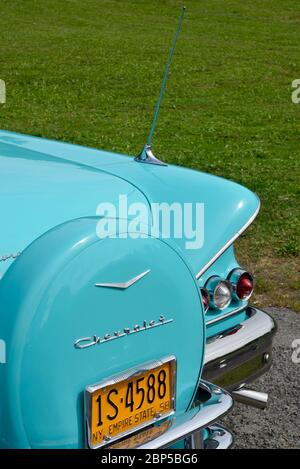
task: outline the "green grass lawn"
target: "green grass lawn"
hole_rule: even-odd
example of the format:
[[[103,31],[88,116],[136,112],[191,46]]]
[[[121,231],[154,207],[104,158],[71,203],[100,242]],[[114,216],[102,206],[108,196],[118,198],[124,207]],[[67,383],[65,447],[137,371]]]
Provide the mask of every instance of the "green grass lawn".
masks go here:
[[[300,14],[295,0],[188,0],[186,17],[176,51],[153,143],[154,151],[165,161],[206,171],[234,180],[257,192],[262,202],[262,210],[254,225],[238,242],[239,258],[251,267],[257,275],[257,299],[259,303],[299,308],[299,202],[300,106],[291,102],[292,81],[300,77],[300,55],[299,48]],[[146,140],[166,60],[182,3],[174,0],[0,0],[0,79],[5,80],[7,88],[7,103],[0,106],[0,128],[137,155]]]

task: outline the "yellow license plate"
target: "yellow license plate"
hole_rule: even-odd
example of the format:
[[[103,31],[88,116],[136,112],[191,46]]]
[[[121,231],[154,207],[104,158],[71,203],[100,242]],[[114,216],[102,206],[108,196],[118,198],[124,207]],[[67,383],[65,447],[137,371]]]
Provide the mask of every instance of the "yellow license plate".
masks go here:
[[[110,445],[115,441],[138,430],[161,420],[174,413],[175,409],[175,391],[176,361],[174,357],[169,357],[164,359],[139,367],[109,378],[95,385],[86,387],[86,409],[88,440],[89,447],[94,449],[106,445]]]

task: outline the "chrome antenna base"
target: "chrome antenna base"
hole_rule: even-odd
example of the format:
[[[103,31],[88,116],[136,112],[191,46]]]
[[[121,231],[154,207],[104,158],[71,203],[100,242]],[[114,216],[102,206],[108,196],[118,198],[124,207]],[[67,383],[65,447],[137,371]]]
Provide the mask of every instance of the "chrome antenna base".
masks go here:
[[[158,165],[167,166],[167,164],[159,160],[153,153],[151,147],[151,145],[147,144],[143,147],[143,149],[140,153],[135,159],[135,161],[142,163],[153,164]]]

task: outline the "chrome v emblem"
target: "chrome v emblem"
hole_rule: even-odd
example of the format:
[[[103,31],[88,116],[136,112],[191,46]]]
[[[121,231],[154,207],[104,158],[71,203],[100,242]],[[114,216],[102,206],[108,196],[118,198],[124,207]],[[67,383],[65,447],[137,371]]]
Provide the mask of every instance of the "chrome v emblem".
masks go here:
[[[152,270],[150,269],[148,269],[148,270],[125,282],[115,283],[96,283],[95,286],[98,287],[114,288],[119,289],[127,289],[145,276]]]

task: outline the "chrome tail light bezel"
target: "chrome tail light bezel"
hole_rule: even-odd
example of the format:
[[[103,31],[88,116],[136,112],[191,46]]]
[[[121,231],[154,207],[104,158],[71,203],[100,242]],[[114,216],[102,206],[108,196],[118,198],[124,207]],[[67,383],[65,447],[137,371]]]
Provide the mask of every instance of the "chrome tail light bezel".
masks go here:
[[[245,270],[241,268],[234,268],[229,274],[227,278],[227,280],[231,283],[233,291],[233,296],[236,301],[248,301],[252,295],[254,290],[254,278],[252,274],[248,271]],[[238,283],[240,279],[244,274],[248,277],[252,284],[252,289],[250,293],[250,294],[243,298],[240,298],[237,293],[237,289]]]

